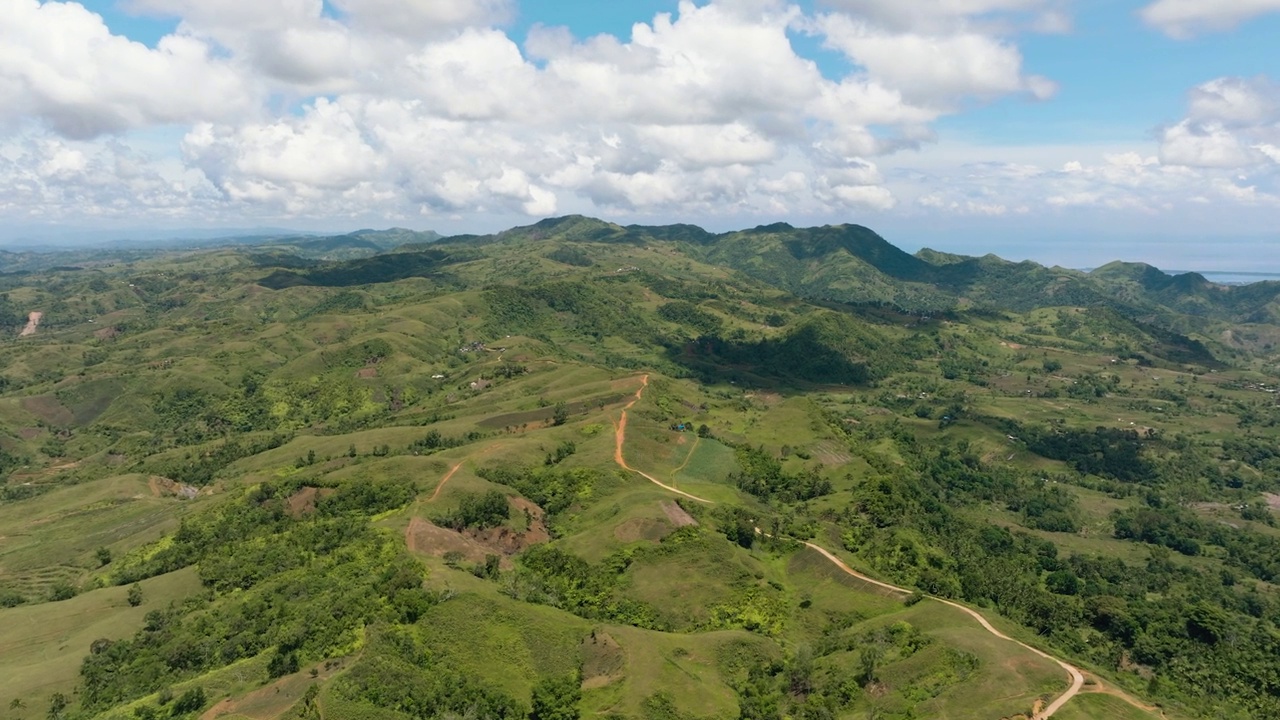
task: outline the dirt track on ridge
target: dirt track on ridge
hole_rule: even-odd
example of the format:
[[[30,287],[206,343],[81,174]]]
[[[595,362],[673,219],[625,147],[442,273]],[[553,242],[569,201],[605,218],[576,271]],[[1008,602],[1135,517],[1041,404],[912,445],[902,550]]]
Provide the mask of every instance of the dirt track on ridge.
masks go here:
[[[977,611],[955,602],[941,598],[930,596],[934,600],[946,604],[970,615],[986,630],[997,637],[1016,644],[1041,657],[1056,663],[1066,670],[1072,681],[1067,690],[1044,708],[1034,714],[1032,720],[1048,720],[1080,691],[1084,682],[1083,673],[1075,666],[1004,634],[991,625],[989,621]],[[641,377],[642,383],[633,400],[625,406],[615,427],[615,462],[623,469],[637,474],[665,489],[702,503],[714,505],[713,501],[696,496],[663,483],[651,475],[633,468],[626,464],[623,454],[628,409],[641,399],[644,390],[648,384],[648,374]],[[912,591],[874,579],[854,570],[836,556],[824,548],[813,543],[805,542],[805,546],[821,554],[843,572],[866,582],[902,594],[908,594]],[[1126,698],[1132,704],[1139,707],[1145,707]]]
[[[640,475],[655,484],[667,490],[699,502],[710,504],[714,504],[712,501],[693,495],[664,483],[653,476],[629,466],[624,459],[623,450],[627,421],[627,410],[640,400],[643,392],[648,384],[648,374],[642,376],[642,384],[635,394],[634,399],[625,406],[621,412],[620,419],[615,425],[615,451],[614,458],[616,463],[623,469]]]

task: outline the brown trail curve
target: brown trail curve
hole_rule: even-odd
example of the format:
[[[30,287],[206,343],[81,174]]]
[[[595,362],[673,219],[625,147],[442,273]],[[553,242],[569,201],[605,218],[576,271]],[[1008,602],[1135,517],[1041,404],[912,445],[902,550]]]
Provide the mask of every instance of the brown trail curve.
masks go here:
[[[498,447],[497,442],[474,454],[466,456],[457,462],[441,479],[427,502],[431,502],[437,499],[446,484],[461,467],[469,459],[482,457]]]
[[[985,630],[999,638],[1015,644],[1059,665],[1067,672],[1071,680],[1069,688],[1051,703],[1033,715],[1032,720],[1048,720],[1080,691],[1084,682],[1084,676],[1078,668],[1029,645],[1009,637],[992,626],[986,618],[976,611],[953,601],[930,596],[934,600],[958,609],[974,618]],[[665,484],[651,475],[635,469],[626,464],[623,453],[627,420],[627,410],[640,400],[650,378],[647,374],[641,377],[642,383],[633,400],[625,406],[615,427],[615,462],[623,469],[637,474],[665,489],[702,503],[714,505],[714,501],[699,497]],[[874,579],[854,570],[827,549],[805,541],[805,546],[820,553],[842,571],[865,582],[899,593],[909,594],[913,591]],[[758,527],[755,532],[762,534]]]
[[[627,421],[627,410],[635,404],[641,397],[643,391],[648,383],[648,375],[643,375],[642,380],[642,386],[636,393],[634,399],[622,409],[619,421],[615,425],[615,451],[614,458],[616,463],[623,469],[640,475],[655,484],[667,490],[696,501],[713,505],[713,502],[673,487],[642,471],[637,470],[629,466],[624,459],[623,450]]]
[[[431,496],[428,500],[428,502],[434,501],[438,496],[448,481],[462,466],[466,462],[466,457],[455,464],[442,478],[437,485]]]

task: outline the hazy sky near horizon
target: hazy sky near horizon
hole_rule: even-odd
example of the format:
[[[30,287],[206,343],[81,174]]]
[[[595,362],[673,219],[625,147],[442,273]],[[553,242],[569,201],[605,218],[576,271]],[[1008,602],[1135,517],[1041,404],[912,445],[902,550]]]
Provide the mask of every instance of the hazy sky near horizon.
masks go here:
[[[1085,266],[1120,257],[1178,268],[1280,271],[1280,0],[701,0],[84,0],[80,2],[0,1],[0,237],[55,237],[59,230],[281,226],[320,231],[398,225],[450,233],[492,231],[551,215],[584,213],[623,223],[693,222],[717,231],[782,220],[798,225],[855,222],[875,228],[896,244]]]

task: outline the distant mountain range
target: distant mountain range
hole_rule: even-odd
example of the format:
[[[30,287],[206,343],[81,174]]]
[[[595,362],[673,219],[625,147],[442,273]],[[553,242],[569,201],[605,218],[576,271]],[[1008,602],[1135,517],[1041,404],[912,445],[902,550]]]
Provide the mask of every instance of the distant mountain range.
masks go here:
[[[143,251],[180,247],[253,246],[274,260],[270,264],[299,271],[274,280],[286,284],[346,284],[350,281],[369,282],[424,273],[444,265],[476,259],[464,249],[515,243],[568,247],[578,244],[666,244],[693,259],[730,269],[803,297],[841,303],[882,304],[921,314],[977,308],[1020,312],[1048,306],[1107,306],[1133,318],[1184,331],[1202,329],[1205,322],[1280,323],[1280,275],[1256,274],[1257,281],[1246,284],[1213,283],[1207,276],[1219,273],[1166,272],[1148,264],[1117,261],[1089,270],[1049,267],[1031,261],[1011,262],[992,254],[976,257],[923,249],[911,255],[868,228],[855,224],[802,228],[780,223],[715,234],[694,225],[621,225],[573,214],[487,235],[442,236],[431,231],[365,229],[334,236],[259,229],[232,236],[230,231],[203,231],[207,236],[121,241],[112,244]],[[0,250],[0,269],[8,272],[74,261],[77,253],[92,253],[92,248],[81,247],[70,259],[34,258],[32,251]],[[310,275],[301,272],[316,262],[348,262],[349,267],[329,266]],[[1226,274],[1236,280],[1245,274]]]
[[[623,226],[583,216],[558,217],[486,236],[467,235],[440,239],[432,245],[437,251],[450,246],[481,246],[491,243],[671,243],[694,259],[729,268],[803,297],[849,303],[882,303],[920,314],[977,307],[1020,311],[1049,306],[1108,306],[1134,317],[1182,329],[1198,320],[1240,323],[1274,323],[1280,319],[1280,281],[1263,281],[1241,286],[1214,283],[1198,272],[1170,274],[1144,263],[1112,262],[1088,272],[1060,267],[1047,267],[1031,261],[1011,262],[991,254],[974,257],[923,249],[913,255],[898,248],[867,227],[852,224],[806,228],[780,223],[716,235],[693,225]]]

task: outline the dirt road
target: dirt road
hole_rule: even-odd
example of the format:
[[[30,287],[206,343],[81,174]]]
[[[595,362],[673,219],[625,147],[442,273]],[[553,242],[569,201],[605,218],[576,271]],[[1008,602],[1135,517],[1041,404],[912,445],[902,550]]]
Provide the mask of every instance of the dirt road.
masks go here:
[[[1071,684],[1067,691],[1062,694],[1038,713],[1033,716],[1033,720],[1044,720],[1051,717],[1081,690],[1084,680],[1083,675],[1079,669],[1065,662],[1027,644],[1009,637],[991,625],[985,617],[973,609],[946,599],[930,596],[932,599],[957,609],[971,616],[986,630],[997,637],[1015,644],[1041,657],[1056,663],[1069,673]],[[820,553],[844,572],[863,581],[900,593],[907,594],[911,591],[869,577],[854,570],[826,549],[812,543],[804,542],[807,547]]]
[[[699,502],[713,504],[713,501],[696,496],[664,483],[653,476],[633,468],[626,463],[623,453],[627,421],[627,410],[635,404],[641,397],[643,391],[648,383],[648,375],[643,375],[642,380],[642,386],[636,393],[635,398],[625,406],[621,413],[619,421],[615,425],[615,451],[614,458],[616,463],[623,469],[638,474],[655,484],[669,491]]]
[[[466,457],[455,464],[442,478],[437,485],[428,501],[429,502],[434,501],[438,496],[448,481],[462,466],[466,462]]]
[[[1079,693],[1085,679],[1079,669],[1061,660],[1022,642],[1009,637],[992,626],[986,618],[976,611],[953,601],[930,596],[934,600],[955,608],[973,617],[985,630],[999,638],[1013,643],[1057,664],[1068,672],[1072,682],[1065,692],[1033,716],[1033,720],[1048,720],[1069,701]],[[714,501],[702,498],[670,486],[650,475],[626,465],[623,455],[628,410],[639,400],[648,384],[648,375],[643,375],[641,387],[637,391],[633,400],[625,406],[615,427],[615,462],[623,469],[637,474],[665,489],[702,503],[714,504]],[[912,591],[867,576],[854,570],[827,549],[805,541],[805,546],[820,553],[842,571],[861,580],[897,593],[908,594]]]

